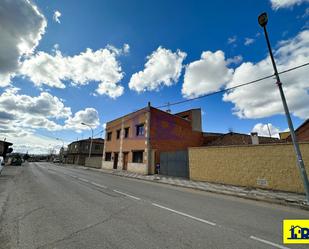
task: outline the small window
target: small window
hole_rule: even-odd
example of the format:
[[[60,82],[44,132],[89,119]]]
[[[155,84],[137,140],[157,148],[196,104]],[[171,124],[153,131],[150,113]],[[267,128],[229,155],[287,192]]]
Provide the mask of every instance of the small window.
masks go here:
[[[143,163],[143,151],[134,151],[133,153],[133,157],[132,161],[135,163]]]
[[[107,135],[107,141],[111,141],[112,137],[112,132],[108,132]]]
[[[95,145],[95,150],[100,150],[100,145]]]
[[[119,139],[120,137],[121,130],[119,130],[121,129],[117,130],[116,138]]]
[[[187,120],[189,120],[189,115],[186,115],[181,118],[183,118]]]
[[[129,127],[128,127],[124,129],[125,132],[124,137],[127,138],[129,137]]]
[[[112,153],[110,152],[106,152],[105,155],[105,161],[111,161],[111,157]]]
[[[144,124],[140,124],[136,126],[136,136],[140,136],[144,135]]]

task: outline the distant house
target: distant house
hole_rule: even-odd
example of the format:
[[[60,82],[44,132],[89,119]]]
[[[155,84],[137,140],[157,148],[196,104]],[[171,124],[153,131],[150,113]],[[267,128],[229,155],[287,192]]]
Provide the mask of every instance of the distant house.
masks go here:
[[[204,139],[204,146],[221,146],[240,145],[261,144],[277,143],[282,142],[277,138],[273,138],[261,136],[258,136],[258,134],[253,132],[251,135],[239,133],[231,132],[224,134],[217,134],[213,135],[212,139],[209,141],[206,139]],[[208,138],[208,136],[205,137]]]
[[[295,131],[296,137],[297,135],[297,140],[300,142],[309,142],[309,119],[308,119],[298,127]],[[292,141],[290,134],[287,136],[286,140],[290,142]]]
[[[280,131],[279,136],[281,140],[286,140],[286,139],[290,134],[290,132],[288,131],[286,132],[281,132]]]
[[[12,152],[13,150],[13,149],[9,147],[13,145],[14,144],[6,141],[1,141],[0,139],[0,156],[2,156],[5,160],[6,154],[7,154]]]
[[[66,158],[65,162],[69,164],[85,165],[85,160],[87,156],[88,158],[91,140],[89,137],[88,139],[80,140],[73,142],[72,143],[68,145],[68,148],[66,154]],[[104,143],[104,139],[100,138],[93,138],[92,141],[91,157],[95,157],[102,156],[103,152]]]
[[[153,174],[155,170],[155,166],[160,162],[160,154],[163,152],[171,152],[181,150],[187,150],[188,147],[195,146],[201,146],[203,143],[203,136],[201,122],[201,109],[193,109],[178,113],[172,114],[169,112],[163,111],[153,107],[149,106],[106,123],[106,134],[102,167],[108,169],[118,169],[147,174]]]

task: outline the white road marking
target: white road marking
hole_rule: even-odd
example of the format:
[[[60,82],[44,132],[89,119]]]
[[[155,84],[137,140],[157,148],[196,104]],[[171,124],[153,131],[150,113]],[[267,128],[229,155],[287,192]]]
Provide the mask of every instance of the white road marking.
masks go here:
[[[175,213],[192,219],[208,224],[214,226],[216,226],[216,223],[209,221],[196,217],[193,216],[176,210],[170,208],[154,203],[152,203],[152,205],[158,207]]]
[[[141,200],[141,198],[137,197],[134,196],[123,192],[116,190],[112,190],[115,192],[126,196],[132,198],[136,200]]]
[[[102,188],[106,188],[104,189],[108,188],[105,186],[91,181],[90,183],[95,186]]]
[[[83,181],[83,182],[87,182],[88,184],[89,180],[82,178],[78,177],[77,179]]]
[[[289,248],[275,243],[259,238],[254,236],[250,236],[251,239],[267,244],[273,246],[277,248],[284,249],[291,249]]]

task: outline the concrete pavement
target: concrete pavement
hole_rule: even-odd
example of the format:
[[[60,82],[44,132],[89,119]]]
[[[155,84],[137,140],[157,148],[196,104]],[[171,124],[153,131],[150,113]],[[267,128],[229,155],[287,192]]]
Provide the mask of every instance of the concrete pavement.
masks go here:
[[[17,173],[11,180],[14,184],[7,186],[8,196],[4,210],[1,216],[0,248],[131,248],[305,248],[301,246],[282,246],[281,223],[283,219],[292,218],[309,218],[309,212],[304,210],[231,197],[189,189],[141,181],[75,168],[60,167],[47,163],[32,163],[27,166],[19,168]],[[11,168],[5,168],[3,172],[4,177],[10,173]]]
[[[279,204],[294,206],[309,210],[309,206],[306,201],[306,197],[305,194],[301,194],[285,192],[281,191],[275,191],[264,189],[257,189],[238,186],[226,185],[222,184],[205,182],[197,181],[193,181],[188,179],[176,177],[161,175],[160,176],[154,175],[146,175],[119,170],[113,170],[92,168],[81,166],[73,166],[69,164],[65,164],[66,167],[78,167],[84,169],[98,171],[98,172],[110,174],[143,180],[151,181],[155,181],[160,183],[189,188],[207,191],[210,192],[223,194],[235,196],[243,198],[264,201],[272,203],[281,203]]]

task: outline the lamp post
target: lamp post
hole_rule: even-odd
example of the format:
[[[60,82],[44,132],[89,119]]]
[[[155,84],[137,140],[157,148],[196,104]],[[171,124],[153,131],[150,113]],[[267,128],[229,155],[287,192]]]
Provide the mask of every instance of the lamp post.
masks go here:
[[[91,129],[92,133],[91,138],[89,152],[89,156],[88,156],[90,159],[91,155],[92,146],[93,134],[93,130],[91,126],[90,125],[83,122],[80,124],[87,126]]]
[[[59,138],[56,138],[56,140],[62,141],[62,146],[64,149],[64,143],[63,139]]]
[[[61,164],[64,160],[63,159],[64,147],[64,143],[63,139],[59,138],[56,138],[56,140],[62,141],[62,147],[61,160]],[[60,148],[59,155],[60,157],[60,152],[61,150]]]
[[[289,128],[297,159],[297,163],[299,168],[305,191],[306,194],[307,204],[309,204],[309,184],[307,175],[304,163],[302,157],[298,142],[295,133],[293,125],[288,107],[285,96],[277,69],[274,57],[272,51],[266,27],[268,21],[268,17],[266,12],[265,12],[258,16],[258,21],[261,27],[263,28],[268,48],[272,64],[274,70],[274,74],[276,78],[276,83],[279,89],[280,94],[282,101],[286,117]]]

